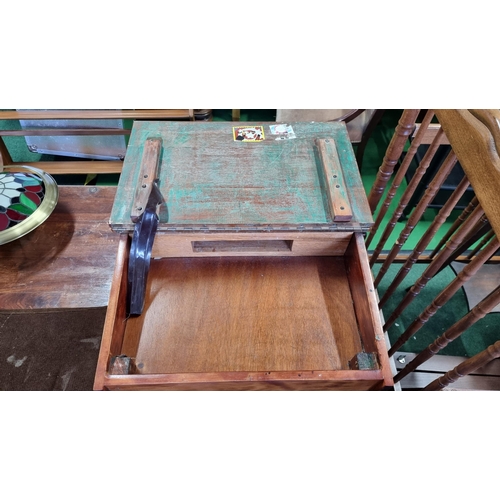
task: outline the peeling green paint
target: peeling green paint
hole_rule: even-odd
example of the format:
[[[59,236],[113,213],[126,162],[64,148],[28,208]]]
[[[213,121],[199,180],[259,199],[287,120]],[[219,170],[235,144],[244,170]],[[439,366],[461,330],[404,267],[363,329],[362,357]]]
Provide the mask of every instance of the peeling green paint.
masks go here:
[[[123,225],[130,224],[130,213],[142,155],[143,145],[148,137],[161,137],[163,145],[159,169],[159,186],[167,205],[167,210],[161,210],[161,224],[324,224],[332,221],[324,195],[324,184],[315,145],[315,138],[334,138],[343,168],[355,221],[371,223],[371,217],[365,201],[351,193],[364,192],[351,145],[344,125],[337,123],[292,123],[297,139],[278,141],[269,133],[269,126],[264,124],[266,140],[254,143],[242,143],[232,139],[232,122],[142,122],[134,123],[111,217],[111,224]]]

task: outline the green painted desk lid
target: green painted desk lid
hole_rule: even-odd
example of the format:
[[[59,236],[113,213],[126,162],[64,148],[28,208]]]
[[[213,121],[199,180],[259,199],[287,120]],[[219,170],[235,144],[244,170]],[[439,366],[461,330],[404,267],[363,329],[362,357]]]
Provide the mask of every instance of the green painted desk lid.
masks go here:
[[[159,122],[145,121],[134,123],[110,220],[111,227],[118,231],[132,231],[134,226],[130,218],[135,190],[137,185],[144,144],[149,137],[160,137],[162,141],[158,184],[165,201],[161,207],[158,231],[215,229],[220,230],[248,230],[252,231],[280,229],[293,230],[366,231],[373,223],[351,144],[343,123],[292,122],[287,136],[274,128],[276,123],[207,122]],[[342,169],[346,191],[353,218],[347,222],[334,222],[329,208],[327,180],[323,171],[316,139],[329,139],[334,141]]]

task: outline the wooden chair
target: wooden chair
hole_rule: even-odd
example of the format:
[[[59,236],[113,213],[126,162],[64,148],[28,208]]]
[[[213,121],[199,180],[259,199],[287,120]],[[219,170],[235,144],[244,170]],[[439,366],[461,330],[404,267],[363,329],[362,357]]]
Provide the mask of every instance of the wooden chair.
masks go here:
[[[96,127],[90,128],[81,126],[73,128],[50,127],[16,130],[0,130],[0,169],[13,169],[19,164],[37,167],[50,174],[75,174],[120,173],[123,165],[123,160],[73,160],[25,162],[14,162],[1,136],[61,136],[96,136],[129,135],[131,130],[123,128],[106,128]],[[212,110],[174,109],[152,109],[150,110],[36,110],[0,111],[0,120],[63,120],[107,120],[111,119],[154,120],[205,120],[209,118]]]
[[[441,134],[438,147],[427,169],[408,204],[403,211],[402,218],[405,220],[418,203],[442,163],[450,152],[451,147],[445,134]],[[450,196],[451,193],[456,190],[465,175],[458,160],[446,179],[441,185],[436,194],[433,201],[427,207],[434,208],[440,209]],[[405,174],[406,181],[410,182],[415,172],[415,165],[418,165],[434,140],[441,127],[439,123],[431,123],[426,129],[423,137],[417,149],[414,159]],[[474,196],[472,187],[469,186],[454,209],[465,209],[472,200]],[[428,110],[422,110],[415,125],[415,129],[409,138],[411,143],[420,129],[420,121]]]
[[[369,202],[372,212],[376,214],[375,223],[366,240],[367,247],[373,240],[375,235],[379,236],[378,244],[371,254],[370,265],[383,264],[373,282],[377,288],[393,263],[403,264],[380,300],[379,308],[383,307],[416,263],[428,264],[422,274],[408,290],[401,301],[385,321],[384,328],[386,332],[396,322],[411,303],[415,301],[428,282],[453,260],[459,260],[465,264],[464,269],[432,301],[393,343],[388,354],[394,358],[395,384],[417,379],[416,375],[421,366],[434,360],[436,355],[447,345],[458,338],[468,329],[500,303],[500,286],[495,289],[467,313],[420,353],[413,355],[410,363],[398,365],[399,349],[413,336],[487,263],[500,262],[495,255],[500,248],[500,211],[498,207],[498,194],[500,190],[500,111],[494,110],[429,110],[417,128],[416,121],[419,110],[405,110],[399,122],[369,195]],[[406,255],[401,252],[402,247],[452,170],[458,159],[465,175],[414,248]],[[426,172],[440,144],[446,142],[451,145],[451,151],[443,162],[404,225],[391,249],[386,251],[385,246],[397,222]],[[440,374],[435,361],[433,365],[437,382],[426,380],[426,389],[441,389],[474,370],[485,368],[485,364],[498,356],[498,344],[494,345],[485,352],[461,363],[455,370],[446,363]],[[435,248],[428,248],[438,230],[448,218],[470,184],[476,196],[456,220]],[[427,140],[430,146],[400,198],[399,203],[389,211],[391,204],[418,147]],[[457,384],[462,388],[471,388],[479,380],[470,378]],[[394,170],[412,133],[413,139],[397,171]],[[381,224],[387,213],[391,214],[387,223]],[[478,244],[473,252],[469,250],[473,243]],[[431,124],[435,114],[439,123]],[[495,389],[500,389],[499,378]],[[427,378],[431,370],[427,368]]]

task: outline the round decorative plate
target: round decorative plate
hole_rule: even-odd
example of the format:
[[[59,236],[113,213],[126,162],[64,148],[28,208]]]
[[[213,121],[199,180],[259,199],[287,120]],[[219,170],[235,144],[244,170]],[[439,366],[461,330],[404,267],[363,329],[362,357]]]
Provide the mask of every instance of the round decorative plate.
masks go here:
[[[0,245],[8,243],[25,235],[43,223],[53,211],[58,201],[58,189],[55,180],[48,174],[37,168],[26,166],[19,166],[19,171],[15,172],[5,171],[0,172]]]

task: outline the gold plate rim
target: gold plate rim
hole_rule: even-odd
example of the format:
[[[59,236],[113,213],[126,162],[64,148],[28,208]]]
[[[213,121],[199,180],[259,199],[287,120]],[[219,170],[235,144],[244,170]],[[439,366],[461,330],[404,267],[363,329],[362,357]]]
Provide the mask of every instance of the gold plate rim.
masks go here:
[[[20,238],[27,234],[42,224],[49,216],[53,211],[58,202],[59,192],[56,181],[51,175],[37,168],[24,165],[17,165],[14,167],[2,170],[1,173],[8,172],[14,173],[20,171],[27,171],[40,177],[44,183],[45,189],[45,194],[41,204],[31,216],[12,227],[0,232],[0,246]]]

